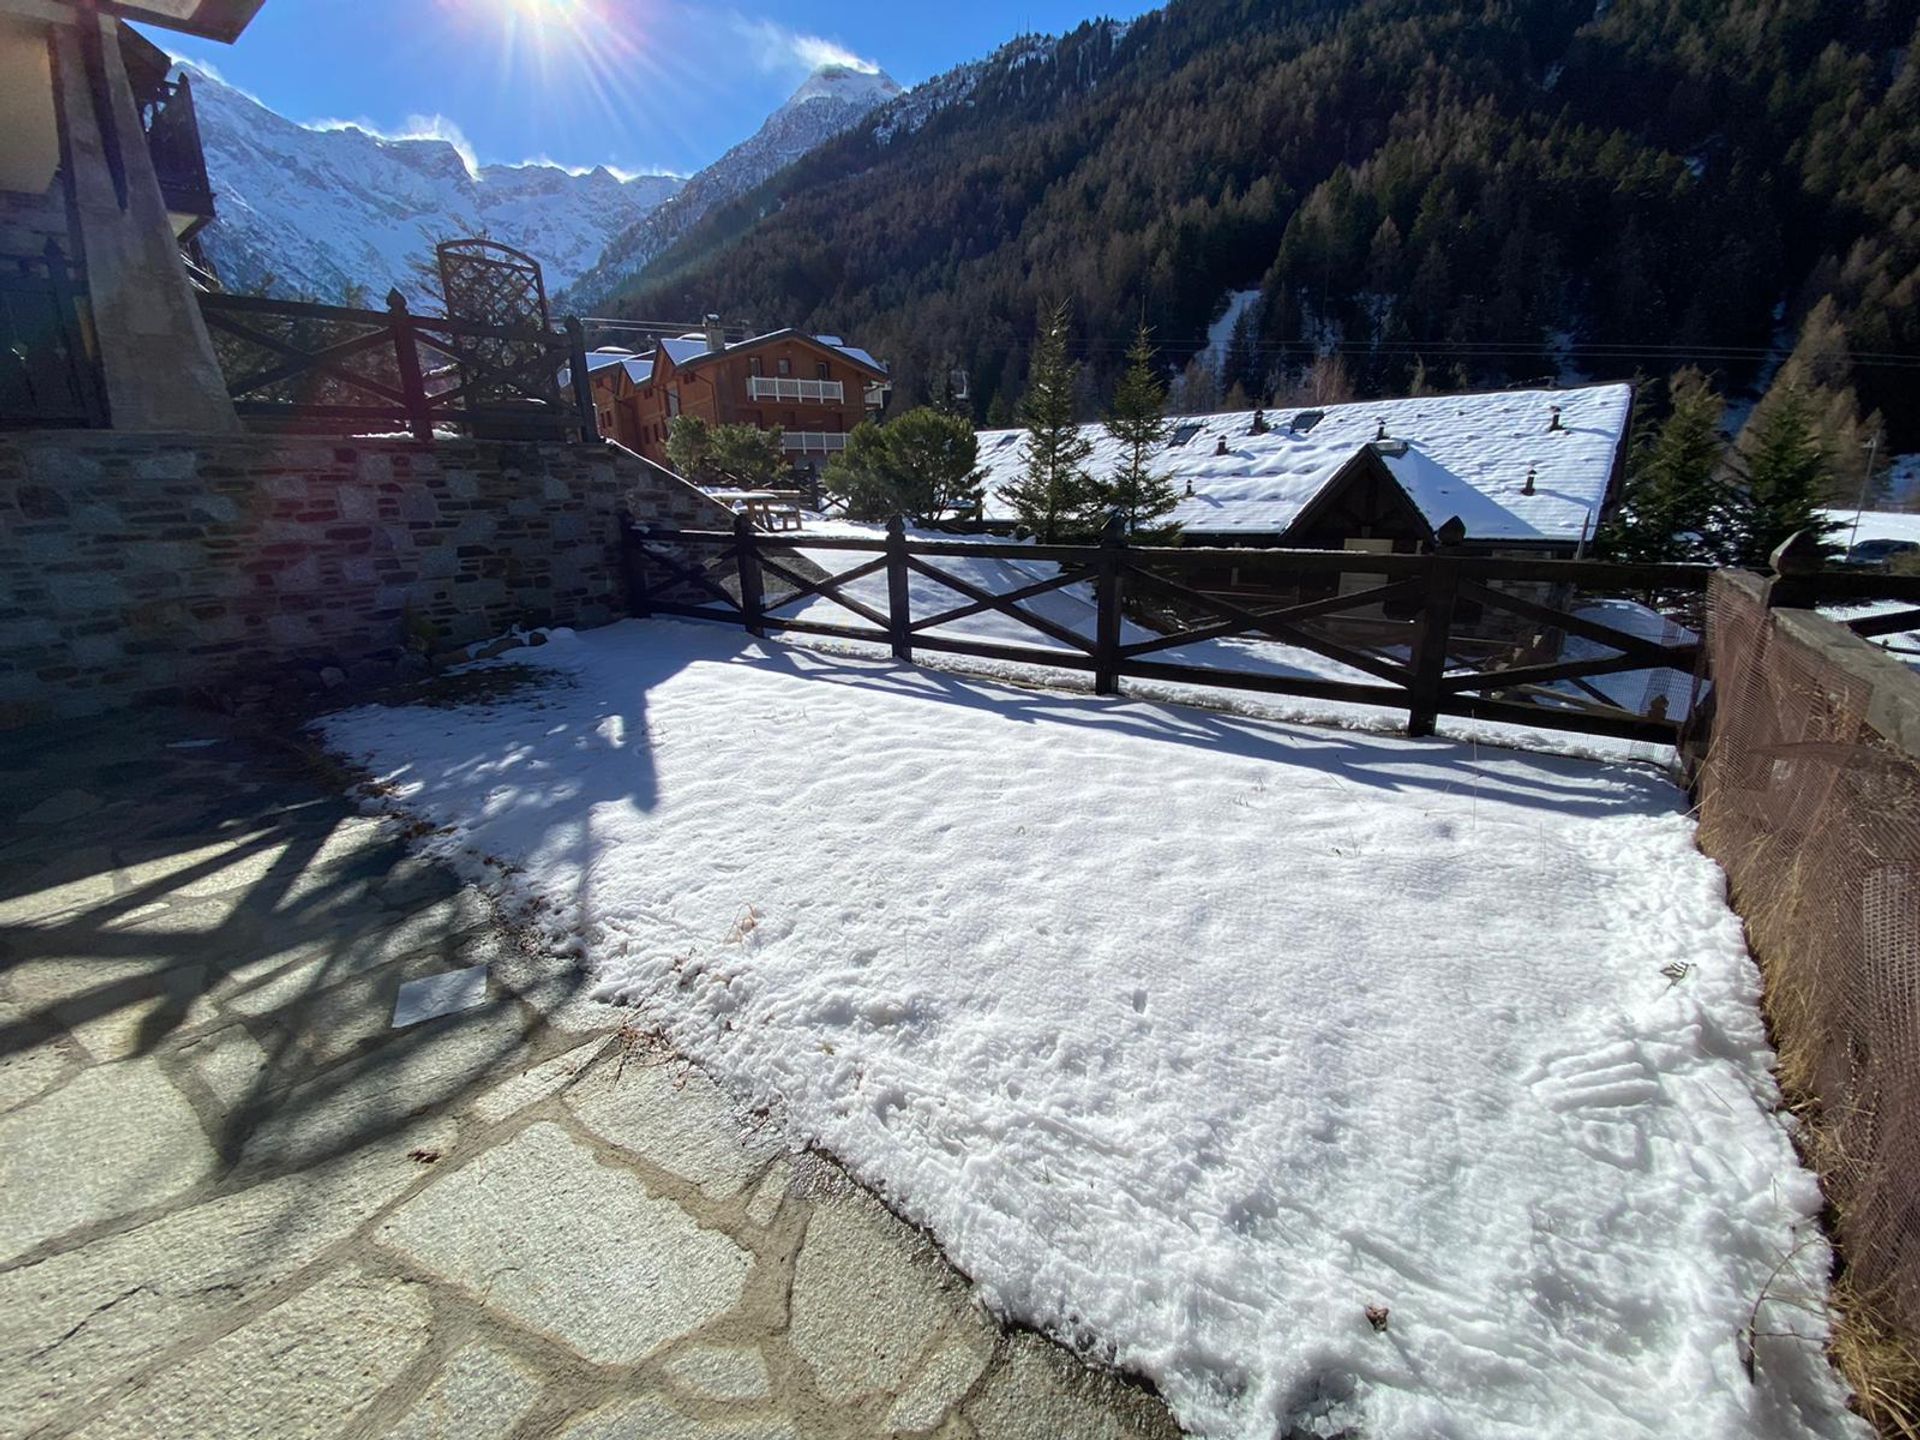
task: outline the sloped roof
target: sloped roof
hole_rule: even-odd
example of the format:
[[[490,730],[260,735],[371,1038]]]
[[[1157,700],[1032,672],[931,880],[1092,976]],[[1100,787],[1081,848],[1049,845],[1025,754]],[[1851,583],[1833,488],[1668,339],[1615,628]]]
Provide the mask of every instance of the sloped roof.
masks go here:
[[[253,19],[266,0],[107,0],[99,7],[104,11],[129,19],[228,43],[235,41]]]
[[[1268,433],[1253,435],[1254,411],[1173,418],[1173,437],[1155,456],[1155,466],[1181,489],[1193,486],[1171,517],[1193,534],[1281,534],[1360,451],[1382,437],[1407,443],[1405,455],[1379,454],[1395,477],[1435,527],[1457,514],[1474,540],[1576,542],[1597,524],[1628,429],[1633,389],[1625,384],[1565,390],[1532,390],[1359,402],[1311,411],[1267,410]],[[1014,517],[1000,490],[1024,471],[1024,430],[983,432],[979,437],[981,463],[988,471],[985,512],[990,520]],[[1095,448],[1089,464],[1096,474],[1111,473],[1120,462],[1120,446],[1100,424],[1081,430]],[[1531,470],[1534,494],[1525,494]]]
[[[848,345],[836,337],[817,337],[789,328],[749,338],[729,345],[721,352],[713,351],[704,336],[689,336],[659,341],[660,348],[669,355],[677,369],[686,369],[718,356],[739,353],[779,340],[798,340],[838,352],[859,365],[882,377],[889,374],[888,366],[860,347]]]

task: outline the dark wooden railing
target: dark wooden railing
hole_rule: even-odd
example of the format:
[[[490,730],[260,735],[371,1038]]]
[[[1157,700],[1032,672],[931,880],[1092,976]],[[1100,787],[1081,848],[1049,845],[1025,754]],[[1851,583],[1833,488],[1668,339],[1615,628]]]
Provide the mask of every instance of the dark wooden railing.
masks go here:
[[[139,113],[153,164],[168,212],[212,219],[214,204],[189,76],[183,74],[176,80],[161,79],[149,93],[138,97]]]
[[[741,519],[732,531],[675,531],[626,526],[629,591],[633,612],[723,620],[759,636],[778,631],[884,644],[903,662],[920,650],[1092,673],[1096,693],[1116,694],[1125,679],[1254,691],[1403,709],[1410,735],[1429,735],[1442,715],[1665,743],[1678,743],[1689,719],[1656,698],[1643,714],[1618,704],[1593,683],[1609,676],[1670,669],[1690,688],[1700,668],[1699,640],[1665,643],[1575,613],[1573,597],[1658,597],[1697,613],[1712,567],[1494,558],[1459,554],[1389,555],[1328,551],[1135,547],[1113,532],[1097,547],[909,539],[897,523],[880,539],[768,535]],[[1155,657],[1182,646],[1241,636],[1273,640],[1337,661],[1357,675],[1339,679],[1177,663]],[[956,559],[1020,561],[1058,571],[1008,592],[993,594],[941,564]],[[1022,601],[1090,581],[1097,605],[1091,636],[1025,609]],[[1012,619],[1057,648],[935,633],[956,622],[990,611]],[[1920,579],[1834,575],[1832,599],[1875,597],[1920,603]],[[910,580],[916,575],[938,582],[962,602],[932,614],[913,614]],[[832,602],[859,624],[793,619],[791,608],[817,598]],[[872,555],[838,574],[827,574],[795,554],[801,550]],[[1231,568],[1268,598],[1211,591],[1208,580]],[[848,593],[849,584],[885,573],[886,603]],[[1152,621],[1150,638],[1127,640],[1123,618]],[[1337,594],[1349,574],[1371,577],[1365,588]],[[1601,652],[1567,657],[1567,641],[1576,639]],[[1894,622],[1862,622],[1870,634]]]
[[[85,318],[85,284],[74,273],[56,243],[50,240],[42,253],[34,257],[0,257],[0,428],[95,427],[106,424],[106,409],[100,376],[89,351]]]
[[[206,292],[198,297],[238,414],[260,428],[329,434],[405,430],[428,442],[438,426],[454,426],[487,438],[561,438],[592,443],[599,439],[580,324],[570,318],[562,331],[505,328],[413,314],[395,290],[385,312]]]

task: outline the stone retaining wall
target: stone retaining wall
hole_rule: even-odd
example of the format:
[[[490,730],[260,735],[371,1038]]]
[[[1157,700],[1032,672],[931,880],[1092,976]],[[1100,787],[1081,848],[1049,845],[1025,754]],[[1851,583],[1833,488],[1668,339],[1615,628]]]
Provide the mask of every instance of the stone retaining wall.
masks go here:
[[[0,437],[0,727],[149,703],[170,703],[382,683],[426,668],[426,656],[524,625],[600,626],[626,613],[617,528],[622,508],[647,521],[712,527],[732,517],[699,491],[610,447],[550,443],[132,435],[51,431]]]

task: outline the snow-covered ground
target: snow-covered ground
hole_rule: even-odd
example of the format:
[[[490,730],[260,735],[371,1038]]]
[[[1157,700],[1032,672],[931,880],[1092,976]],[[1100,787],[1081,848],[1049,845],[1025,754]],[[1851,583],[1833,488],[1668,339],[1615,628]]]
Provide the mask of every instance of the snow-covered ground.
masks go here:
[[[502,890],[598,974],[602,987],[749,1102],[772,1107],[794,1141],[825,1145],[936,1237],[992,1306],[1152,1379],[1193,1434],[1214,1438],[1864,1437],[1821,1353],[1819,1199],[1779,1116],[1753,970],[1717,868],[1697,852],[1682,796],[1654,771],[1029,690],[785,645],[702,622],[631,622],[505,657],[543,672],[543,684],[468,710],[364,708],[324,720],[327,741],[384,780],[378,801],[451,828],[420,843]],[[1761,1338],[1752,1381],[1739,1342],[1758,1301]]]
[[[1836,543],[1848,547],[1874,541],[1889,541],[1920,546],[1920,513],[1829,510],[1824,514],[1841,527],[1832,537]],[[1876,601],[1850,606],[1827,608],[1824,613],[1843,622],[1914,609],[1914,605],[1892,601]],[[1920,629],[1876,638],[1874,642],[1884,647],[1908,665],[1920,670]]]

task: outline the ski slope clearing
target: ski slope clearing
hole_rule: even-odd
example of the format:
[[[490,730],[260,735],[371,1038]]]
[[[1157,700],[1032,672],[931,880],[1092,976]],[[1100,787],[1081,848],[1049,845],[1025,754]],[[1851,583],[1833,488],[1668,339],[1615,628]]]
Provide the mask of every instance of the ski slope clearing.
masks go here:
[[[599,996],[626,1005],[750,1104],[770,1106],[794,1142],[825,1146],[937,1239],[993,1308],[1151,1379],[1196,1436],[1528,1440],[1550,1437],[1864,1437],[1821,1353],[1819,1192],[1797,1163],[1776,1103],[1754,972],[1716,867],[1697,852],[1681,795],[1652,770],[1032,691],[761,641],[717,624],[636,621],[512,654],[542,682],[468,710],[360,708],[323,721],[327,741],[383,780],[376,802],[451,828],[420,843],[493,884],[600,977]],[[1758,1301],[1761,1338],[1751,1381],[1740,1342]]]

